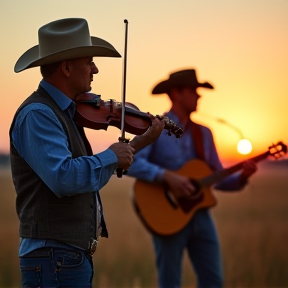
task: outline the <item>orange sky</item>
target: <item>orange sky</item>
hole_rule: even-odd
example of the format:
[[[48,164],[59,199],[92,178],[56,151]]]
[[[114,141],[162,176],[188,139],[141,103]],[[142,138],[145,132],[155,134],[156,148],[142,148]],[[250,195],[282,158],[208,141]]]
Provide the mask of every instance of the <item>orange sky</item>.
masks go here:
[[[82,17],[88,20],[91,35],[100,37],[112,43],[123,56],[124,44],[124,18],[129,20],[128,43],[126,101],[134,103],[142,111],[160,115],[171,107],[166,95],[152,96],[151,89],[158,82],[168,77],[169,73],[179,69],[196,68],[199,81],[210,81],[215,87],[213,91],[199,90],[202,96],[199,102],[198,112],[192,115],[193,120],[208,126],[212,129],[220,156],[223,161],[244,159],[265,152],[268,146],[280,140],[288,142],[288,0],[282,0],[184,0],[156,0],[137,1],[133,0],[113,1],[109,0],[103,1],[81,0],[83,1],[61,0],[40,1],[36,0],[1,0],[0,7],[1,27],[1,61],[0,74],[2,94],[1,101],[0,152],[9,152],[9,143],[8,130],[15,111],[22,101],[36,89],[41,78],[38,67],[17,74],[13,72],[14,64],[23,52],[38,43],[37,28],[53,20],[70,17]],[[101,72],[94,77],[92,92],[102,95],[102,99],[111,99],[121,100],[123,59],[95,58],[95,62]],[[110,144],[117,141],[120,131],[110,126],[108,132],[91,130],[87,132],[95,152],[103,150]],[[247,156],[240,156],[236,150],[239,134],[229,126],[216,121],[217,117],[223,119],[240,130],[244,136],[252,142],[253,152]]]

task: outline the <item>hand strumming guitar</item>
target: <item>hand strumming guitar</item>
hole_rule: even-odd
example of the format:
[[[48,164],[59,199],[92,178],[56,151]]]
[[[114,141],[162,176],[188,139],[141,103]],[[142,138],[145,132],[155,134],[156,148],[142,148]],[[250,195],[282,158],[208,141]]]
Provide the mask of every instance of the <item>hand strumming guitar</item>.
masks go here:
[[[196,190],[195,186],[192,184],[189,178],[184,176],[178,175],[171,171],[167,170],[166,170],[163,176],[163,183],[168,186],[171,192],[177,198],[185,197],[186,198],[192,198],[193,195]]]

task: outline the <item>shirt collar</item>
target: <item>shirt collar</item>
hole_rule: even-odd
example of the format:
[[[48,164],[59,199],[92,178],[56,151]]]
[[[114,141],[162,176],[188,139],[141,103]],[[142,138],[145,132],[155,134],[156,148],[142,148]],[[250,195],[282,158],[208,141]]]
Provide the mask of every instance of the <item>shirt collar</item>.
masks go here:
[[[75,106],[70,104],[74,103],[74,102],[62,92],[57,88],[43,79],[42,79],[40,83],[41,87],[43,87],[51,97],[63,111],[67,109],[72,106],[72,107]]]

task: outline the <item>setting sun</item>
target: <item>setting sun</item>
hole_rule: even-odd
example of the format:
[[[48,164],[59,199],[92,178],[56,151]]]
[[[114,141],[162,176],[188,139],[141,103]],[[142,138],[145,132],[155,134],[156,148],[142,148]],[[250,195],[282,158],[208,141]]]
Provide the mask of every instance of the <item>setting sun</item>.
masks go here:
[[[252,145],[250,141],[246,139],[242,139],[238,142],[237,147],[237,151],[241,154],[245,155],[249,154],[252,150]]]

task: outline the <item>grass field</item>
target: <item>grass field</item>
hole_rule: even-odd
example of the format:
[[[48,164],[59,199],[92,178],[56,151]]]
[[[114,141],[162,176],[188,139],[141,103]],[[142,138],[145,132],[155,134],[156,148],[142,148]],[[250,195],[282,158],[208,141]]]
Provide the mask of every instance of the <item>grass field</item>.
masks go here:
[[[288,168],[276,168],[268,170],[260,167],[255,176],[250,180],[250,184],[240,193],[229,194],[221,192],[215,192],[219,204],[212,210],[218,230],[222,248],[225,278],[225,288],[273,288],[288,287]],[[150,236],[143,226],[134,212],[130,197],[133,180],[125,176],[121,180],[113,176],[110,182],[101,192],[102,199],[105,211],[105,216],[109,231],[109,238],[100,240],[99,246],[94,258],[95,269],[94,286],[104,288],[156,288],[156,272],[154,264],[154,256]],[[0,275],[0,288],[20,287],[20,278],[18,260],[18,222],[14,206],[15,194],[9,171],[0,170]],[[183,274],[183,287],[195,287],[195,277],[185,254]]]

